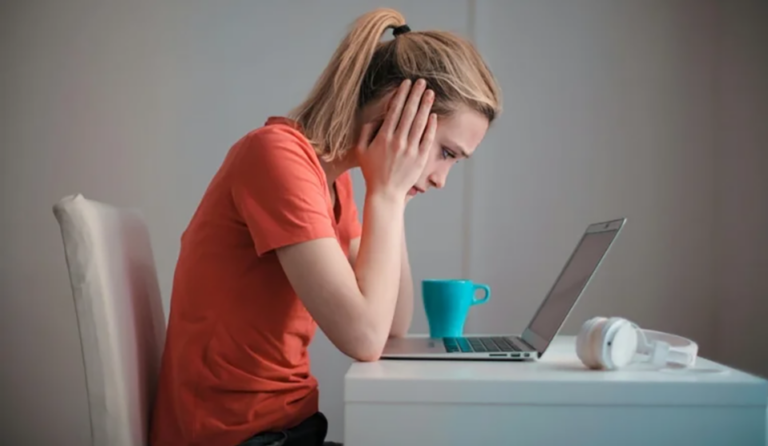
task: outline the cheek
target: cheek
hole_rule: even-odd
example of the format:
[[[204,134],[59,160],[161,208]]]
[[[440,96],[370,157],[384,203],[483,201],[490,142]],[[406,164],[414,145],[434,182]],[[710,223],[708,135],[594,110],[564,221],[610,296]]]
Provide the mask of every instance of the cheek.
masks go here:
[[[424,170],[423,171],[421,176],[421,180],[424,180],[430,177],[435,171],[439,170],[439,165],[440,163],[435,160],[431,159],[427,162],[427,163]]]
[[[431,154],[429,155],[427,163],[421,177],[422,181],[427,178],[435,172],[440,169],[440,165],[445,160],[442,160],[440,146],[435,143],[430,150]]]
[[[456,163],[452,161],[445,161],[439,165],[436,169],[443,177],[447,179],[448,175],[453,167],[454,167]]]

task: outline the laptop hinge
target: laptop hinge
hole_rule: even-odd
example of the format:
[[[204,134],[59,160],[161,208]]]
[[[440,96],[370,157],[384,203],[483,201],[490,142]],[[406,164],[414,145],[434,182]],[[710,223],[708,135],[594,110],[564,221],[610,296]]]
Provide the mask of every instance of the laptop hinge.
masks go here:
[[[522,336],[518,336],[514,338],[514,339],[518,341],[522,344],[523,344],[532,351],[537,351],[536,348],[527,342],[523,338]]]

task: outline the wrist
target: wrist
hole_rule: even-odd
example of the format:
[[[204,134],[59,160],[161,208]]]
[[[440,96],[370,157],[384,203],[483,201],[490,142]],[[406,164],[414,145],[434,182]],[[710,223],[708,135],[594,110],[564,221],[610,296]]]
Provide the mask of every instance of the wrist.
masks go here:
[[[380,190],[372,190],[366,191],[366,195],[365,199],[366,203],[375,203],[389,207],[391,206],[395,208],[404,208],[406,200],[401,195],[389,190],[382,189]]]

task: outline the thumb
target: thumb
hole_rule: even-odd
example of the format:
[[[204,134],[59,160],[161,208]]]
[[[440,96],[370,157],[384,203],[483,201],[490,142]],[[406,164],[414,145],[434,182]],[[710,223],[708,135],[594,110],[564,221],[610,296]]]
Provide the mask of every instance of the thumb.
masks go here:
[[[366,150],[373,136],[375,125],[374,123],[367,123],[362,126],[359,137],[358,141],[357,146],[358,151],[364,151]]]

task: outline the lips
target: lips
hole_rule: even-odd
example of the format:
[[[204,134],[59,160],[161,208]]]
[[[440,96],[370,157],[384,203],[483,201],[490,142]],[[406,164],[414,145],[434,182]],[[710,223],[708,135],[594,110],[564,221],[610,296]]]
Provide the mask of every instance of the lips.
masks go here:
[[[415,196],[421,193],[423,193],[425,192],[421,189],[415,186],[411,188],[408,193],[409,196]]]

